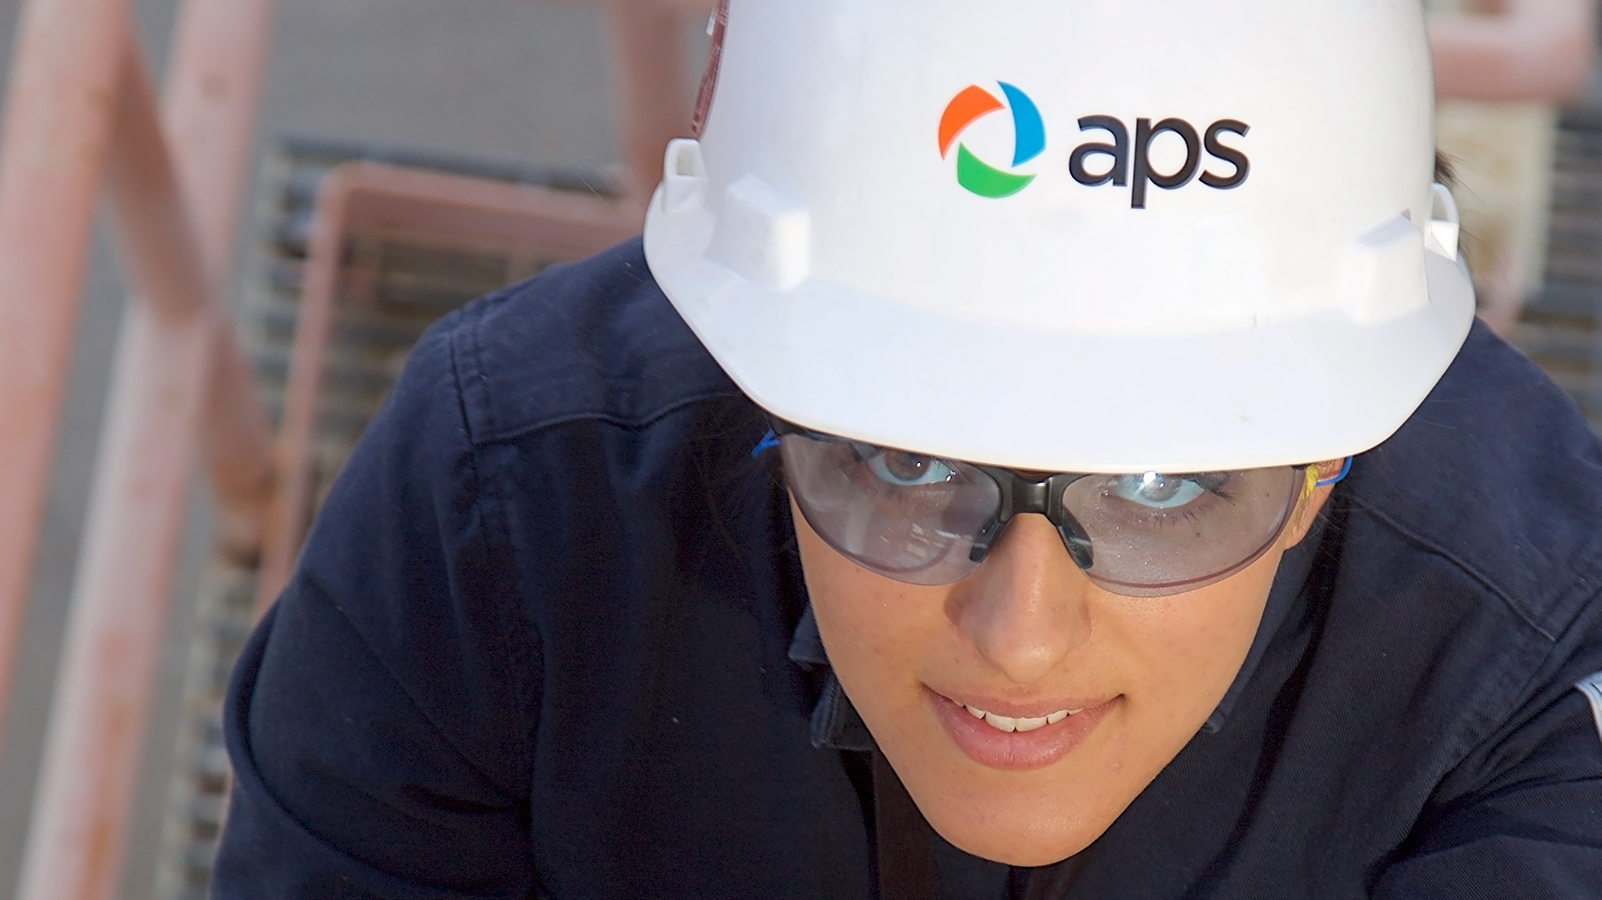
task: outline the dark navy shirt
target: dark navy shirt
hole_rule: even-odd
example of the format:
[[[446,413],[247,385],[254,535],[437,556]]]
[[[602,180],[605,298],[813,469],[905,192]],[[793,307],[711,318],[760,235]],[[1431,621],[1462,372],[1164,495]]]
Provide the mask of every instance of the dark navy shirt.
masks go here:
[[[871,788],[861,742],[809,624],[787,505],[769,454],[751,455],[766,426],[662,297],[636,241],[476,302],[430,331],[333,489],[287,590],[250,641],[233,681],[225,725],[237,777],[214,886],[221,898],[871,898],[875,892]],[[1567,399],[1518,353],[1477,326],[1449,373],[1397,436],[1357,459],[1314,534],[1284,558],[1252,656],[1221,710],[1075,865],[1072,898],[1509,898],[1602,896],[1602,739],[1587,697],[1602,701],[1602,453]],[[943,896],[999,900],[1028,877],[941,847]]]

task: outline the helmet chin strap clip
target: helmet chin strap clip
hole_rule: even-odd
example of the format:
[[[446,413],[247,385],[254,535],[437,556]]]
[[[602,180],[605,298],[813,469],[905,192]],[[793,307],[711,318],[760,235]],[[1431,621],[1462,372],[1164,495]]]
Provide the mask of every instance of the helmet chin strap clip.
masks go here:
[[[1435,248],[1444,256],[1453,260],[1458,260],[1461,228],[1459,211],[1455,199],[1447,186],[1436,182],[1432,187],[1432,209],[1427,227],[1427,234]]]

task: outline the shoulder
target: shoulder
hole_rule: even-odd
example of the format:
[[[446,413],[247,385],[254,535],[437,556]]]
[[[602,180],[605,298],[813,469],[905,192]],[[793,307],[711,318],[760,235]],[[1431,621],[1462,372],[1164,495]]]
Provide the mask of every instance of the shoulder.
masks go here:
[[[1393,438],[1358,458],[1331,514],[1339,537],[1320,643],[1322,704],[1360,717],[1368,746],[1390,746],[1406,765],[1386,771],[1367,770],[1398,803],[1471,804],[1530,758],[1540,758],[1540,736],[1552,727],[1590,734],[1587,765],[1594,771],[1599,746],[1574,686],[1602,665],[1602,448],[1572,402],[1531,361],[1477,324],[1457,359],[1422,406]],[[1373,762],[1363,755],[1350,761],[1354,771]],[[1362,696],[1361,712],[1352,712],[1352,696]]]
[[[1299,610],[1286,618],[1250,687],[1218,744],[1244,772],[1261,771],[1263,746],[1273,748],[1273,778],[1253,802],[1261,827],[1233,857],[1260,861],[1264,873],[1282,872],[1281,859],[1314,859],[1333,884],[1359,873],[1382,880],[1352,887],[1350,893],[1384,897],[1415,896],[1429,881],[1421,860],[1430,856],[1438,874],[1470,857],[1502,860],[1510,884],[1539,881],[1516,855],[1558,857],[1571,835],[1596,834],[1595,783],[1602,752],[1591,717],[1574,684],[1602,666],[1602,527],[1602,451],[1573,404],[1528,360],[1477,324],[1455,362],[1426,401],[1395,436],[1355,460],[1350,478],[1336,489]],[[1525,802],[1543,810],[1542,823],[1503,815]],[[1406,878],[1398,860],[1419,864]],[[1567,817],[1558,827],[1544,810]]]
[[[1402,540],[1399,552],[1424,553],[1441,557],[1548,638],[1563,630],[1596,593],[1602,572],[1602,447],[1570,399],[1524,356],[1477,323],[1462,351],[1430,396],[1395,436],[1357,460],[1344,498],[1356,516],[1379,521]]]
[[[447,540],[479,544],[483,570],[501,579],[500,595],[514,598],[546,645],[585,646],[590,653],[612,638],[592,627],[597,617],[645,616],[668,596],[765,596],[773,591],[771,551],[783,543],[772,457],[752,457],[767,427],[763,415],[712,359],[654,282],[637,239],[475,301],[435,327],[415,351],[393,401],[397,407],[434,409],[416,431],[390,429],[382,443],[449,443],[450,456],[435,455],[396,481],[447,483],[452,493],[443,506],[464,509],[461,527]],[[421,374],[449,370],[448,391],[429,387],[448,378]],[[623,648],[613,655],[647,657],[639,648]],[[704,555],[689,559],[675,549],[697,547]]]
[[[537,277],[482,298],[438,326],[431,339],[438,352],[447,353],[455,373],[469,440],[474,444],[511,440],[536,430],[587,418],[630,427],[641,427],[674,410],[701,401],[740,396],[738,390],[706,352],[657,286],[646,264],[638,238],[582,261],[552,267]]]

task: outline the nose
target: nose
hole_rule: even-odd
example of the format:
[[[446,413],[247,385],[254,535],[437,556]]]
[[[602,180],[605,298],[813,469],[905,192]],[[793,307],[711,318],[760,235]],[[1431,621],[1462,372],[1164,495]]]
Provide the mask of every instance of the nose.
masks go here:
[[[1092,585],[1070,557],[1055,527],[1042,515],[1028,514],[1015,517],[980,567],[955,585],[946,605],[949,617],[982,654],[1014,683],[1031,684],[1053,671],[1071,652],[1089,639],[1092,630],[1087,599]]]

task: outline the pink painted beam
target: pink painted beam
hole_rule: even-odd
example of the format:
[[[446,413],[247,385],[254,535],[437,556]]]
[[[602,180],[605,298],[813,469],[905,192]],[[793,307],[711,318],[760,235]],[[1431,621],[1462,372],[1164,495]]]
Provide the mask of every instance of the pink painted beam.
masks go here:
[[[1508,0],[1491,6],[1497,11],[1468,14],[1431,14],[1428,23],[1438,96],[1466,100],[1566,102],[1584,91],[1589,82],[1596,56],[1597,0]]]
[[[76,321],[100,175],[110,132],[128,0],[26,0],[21,11],[8,87],[5,123],[0,130],[0,724],[9,694],[18,631],[26,603]]]
[[[171,142],[178,177],[213,296],[225,296],[254,146],[257,111],[270,41],[275,0],[186,0],[179,12],[170,54],[164,100],[165,132]],[[219,546],[233,557],[247,559],[259,553],[263,522],[272,491],[272,430],[251,371],[238,346],[232,327],[219,328],[212,389],[207,402],[202,448],[212,490],[219,507]]]
[[[642,212],[661,178],[663,157],[667,143],[673,138],[689,136],[692,104],[687,84],[688,75],[680,45],[683,13],[662,3],[643,0],[615,0],[605,6],[608,45],[622,154],[630,175],[629,193]]]
[[[111,900],[121,865],[145,726],[182,537],[196,452],[214,384],[212,376],[227,323],[182,190],[177,162],[163,132],[151,78],[129,28],[117,55],[123,65],[106,175],[113,239],[135,295],[125,314],[55,696],[18,895],[23,900]],[[253,426],[247,415],[211,422],[211,430]],[[253,402],[253,390],[235,401]],[[249,433],[233,443],[248,446]]]

